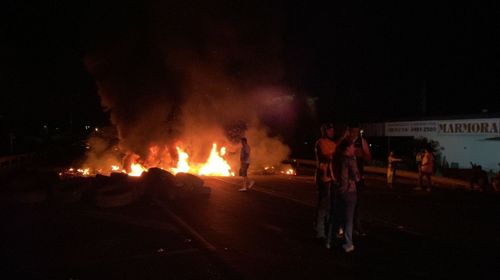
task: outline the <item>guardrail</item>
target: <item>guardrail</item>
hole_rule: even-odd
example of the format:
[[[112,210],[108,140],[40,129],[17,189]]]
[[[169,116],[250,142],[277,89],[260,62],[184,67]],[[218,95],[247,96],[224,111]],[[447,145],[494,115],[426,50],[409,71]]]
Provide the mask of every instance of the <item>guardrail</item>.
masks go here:
[[[470,188],[470,183],[463,180],[446,177],[438,176],[432,176],[432,181],[438,184],[449,186],[465,188]],[[414,172],[405,170],[397,170],[397,177],[402,177],[410,179],[414,179],[416,182],[419,178],[418,172]],[[381,167],[369,166],[365,166],[365,172],[368,173],[382,174],[385,175],[387,174],[387,168]]]
[[[28,154],[24,154],[1,157],[0,158],[0,167],[1,169],[5,168],[9,168],[19,166],[33,160],[34,154],[30,153]]]
[[[470,184],[468,181],[446,177],[440,176],[432,176],[433,181],[439,184],[464,188],[469,188]],[[289,162],[295,163],[297,167],[310,167],[314,168],[316,165],[316,160],[298,159],[293,159]],[[387,175],[387,168],[383,167],[371,166],[365,166],[365,172],[374,174]],[[419,176],[417,172],[408,171],[406,170],[397,170],[397,176],[415,180],[417,181]]]

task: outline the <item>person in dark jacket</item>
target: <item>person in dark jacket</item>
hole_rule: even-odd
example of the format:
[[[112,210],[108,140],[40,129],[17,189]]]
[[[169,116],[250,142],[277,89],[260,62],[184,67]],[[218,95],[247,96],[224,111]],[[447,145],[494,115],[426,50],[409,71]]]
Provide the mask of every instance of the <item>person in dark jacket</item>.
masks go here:
[[[362,225],[361,221],[362,213],[360,213],[360,202],[363,190],[365,186],[364,175],[364,166],[372,160],[372,155],[367,140],[364,138],[359,124],[355,123],[349,125],[349,136],[350,140],[354,143],[355,149],[355,154],[357,165],[358,170],[360,174],[361,178],[357,185],[358,200],[357,201],[354,217],[354,234],[361,236],[366,236],[366,233]]]
[[[334,175],[337,180],[334,189],[335,195],[334,214],[336,218],[332,220],[331,225],[334,229],[343,228],[343,244],[342,246],[345,252],[350,252],[354,250],[354,246],[352,236],[353,232],[355,208],[357,201],[357,185],[361,180],[361,175],[358,169],[355,154],[355,145],[350,139],[343,139],[338,146],[333,161]]]

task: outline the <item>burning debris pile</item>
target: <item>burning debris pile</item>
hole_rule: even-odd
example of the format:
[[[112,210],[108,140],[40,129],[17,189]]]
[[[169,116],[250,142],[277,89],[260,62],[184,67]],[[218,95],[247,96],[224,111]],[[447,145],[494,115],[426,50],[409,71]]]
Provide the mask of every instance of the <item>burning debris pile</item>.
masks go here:
[[[205,197],[211,194],[211,189],[205,185],[204,180],[197,176],[181,172],[174,174],[159,168],[150,168],[138,176],[131,176],[122,172],[112,172],[108,175],[98,174],[94,176],[86,175],[86,171],[80,170],[68,170],[57,173],[52,171],[42,171],[38,169],[17,171],[3,177],[4,183],[2,201],[9,203],[35,203],[48,202],[58,204],[69,204],[78,203],[91,204],[103,208],[123,206],[143,200],[158,200],[166,202],[188,199],[198,197]]]
[[[233,166],[239,166],[239,152],[240,146],[227,141],[221,141],[228,145],[219,147],[217,143],[213,143],[201,162],[195,159],[200,159],[206,143],[194,141],[188,141],[189,145],[185,145],[178,142],[175,148],[158,145],[149,147],[144,157],[132,152],[122,152],[120,148],[120,142],[115,140],[107,140],[102,135],[94,134],[88,139],[87,156],[80,168],[68,168],[59,172],[60,184],[53,189],[52,197],[57,201],[74,202],[84,198],[91,201],[100,207],[113,207],[126,205],[140,199],[155,199],[170,200],[181,199],[193,196],[210,194],[210,189],[204,186],[204,182],[199,176],[235,176]],[[272,156],[277,150],[282,149],[281,154],[286,154],[288,150],[277,140],[267,138],[265,133],[250,130],[249,134],[260,141],[254,145],[254,173],[296,175],[294,170],[290,164],[267,164],[276,159]],[[114,139],[107,134],[108,139]]]
[[[216,143],[212,143],[211,147],[203,157],[201,152],[207,143],[188,141],[189,145],[184,145],[178,142],[175,148],[158,145],[149,147],[144,157],[132,152],[121,152],[119,142],[114,140],[106,140],[98,135],[92,135],[89,139],[89,144],[86,158],[79,168],[71,168],[59,171],[59,177],[61,184],[54,189],[53,198],[59,201],[73,202],[82,199],[90,200],[100,207],[112,207],[126,205],[140,199],[152,198],[166,200],[182,199],[193,196],[210,194],[210,189],[204,186],[204,182],[199,176],[235,176],[233,166],[239,166],[239,153],[240,145],[233,144],[229,141],[221,141],[228,145],[220,147]],[[256,142],[252,151],[252,163],[255,167],[253,173],[296,175],[293,167],[289,164],[269,164],[277,161],[273,155],[277,151],[282,155],[287,153],[288,149],[281,144],[278,140],[270,138],[264,133],[257,130],[250,130],[248,134],[260,141]],[[195,159],[206,158],[200,162]]]
[[[283,175],[297,175],[296,173],[296,169],[290,164],[288,163],[284,163],[280,165],[276,167],[277,166],[267,166],[262,170],[262,174],[267,175],[274,175],[278,174]]]
[[[60,176],[70,177],[81,176],[83,177],[101,175],[109,175],[112,173],[122,173],[137,177],[150,168],[159,168],[174,174],[181,173],[188,173],[206,176],[235,176],[234,172],[228,160],[234,161],[236,153],[232,152],[229,156],[225,146],[218,148],[217,144],[213,143],[210,152],[205,161],[194,161],[183,146],[182,144],[178,144],[174,149],[170,147],[157,145],[150,147],[145,157],[142,157],[135,153],[131,152],[121,152],[119,147],[106,145],[102,147],[105,140],[96,140],[97,136],[92,136],[88,142],[87,149],[86,158],[83,163],[78,163],[82,167],[76,168],[69,168],[60,172]]]
[[[59,175],[63,177],[93,177],[97,175],[103,175],[108,176],[113,173],[122,173],[137,177],[151,168],[158,168],[173,174],[182,173],[188,173],[201,176],[235,176],[235,172],[239,167],[241,145],[239,141],[243,131],[233,131],[225,132],[205,130],[205,134],[209,135],[218,140],[210,143],[205,137],[186,136],[186,140],[176,140],[174,144],[166,140],[161,143],[152,144],[146,149],[140,149],[135,152],[124,148],[117,135],[113,135],[112,128],[96,130],[89,137],[86,144],[87,149],[85,157],[81,162],[74,162],[78,168],[69,168],[61,171]],[[251,172],[258,174],[278,174],[295,175],[295,172],[291,166],[286,168],[282,161],[289,154],[289,149],[279,139],[270,137],[262,130],[250,128],[245,134],[249,135],[252,147],[251,164]],[[142,155],[138,154],[142,150]]]
[[[75,202],[81,200],[93,203],[99,207],[113,207],[124,206],[142,199],[159,199],[165,201],[169,201],[188,198],[203,195],[210,195],[211,189],[205,186],[202,179],[194,175],[180,172],[175,175],[169,172],[159,168],[150,168],[138,176],[133,176],[120,172],[113,172],[108,176],[98,174],[94,176],[88,176],[84,177],[79,174],[65,173],[60,174],[59,184],[51,190],[51,198],[58,202]]]

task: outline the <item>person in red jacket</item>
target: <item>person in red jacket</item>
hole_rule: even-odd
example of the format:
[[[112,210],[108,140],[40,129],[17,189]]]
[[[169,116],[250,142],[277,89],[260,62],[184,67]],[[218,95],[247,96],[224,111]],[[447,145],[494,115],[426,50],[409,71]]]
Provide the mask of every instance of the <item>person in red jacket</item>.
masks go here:
[[[318,195],[315,224],[316,238],[321,239],[326,239],[328,220],[329,220],[331,201],[331,187],[334,180],[332,166],[332,159],[336,148],[336,144],[334,140],[334,133],[335,133],[333,124],[330,123],[321,125],[321,137],[316,141],[315,148],[316,164],[315,179]]]
[[[318,199],[317,203],[315,224],[316,238],[326,240],[329,228],[329,222],[332,208],[333,198],[332,188],[335,181],[333,170],[332,161],[338,142],[345,137],[345,136],[338,140],[334,140],[335,134],[334,125],[330,123],[326,123],[321,126],[321,137],[316,142],[315,147],[316,163],[315,180],[318,193]]]

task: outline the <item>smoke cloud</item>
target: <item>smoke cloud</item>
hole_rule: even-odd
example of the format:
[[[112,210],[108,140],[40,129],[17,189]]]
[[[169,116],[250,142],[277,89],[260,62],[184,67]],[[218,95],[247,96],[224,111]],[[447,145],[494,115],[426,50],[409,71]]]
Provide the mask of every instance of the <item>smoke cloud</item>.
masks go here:
[[[274,22],[276,15],[242,12],[229,8],[228,10],[202,13],[203,9],[190,10],[189,6],[175,7],[156,4],[145,17],[138,19],[134,26],[127,25],[121,35],[96,42],[93,48],[88,51],[85,61],[88,70],[94,76],[103,108],[110,112],[112,125],[116,126],[119,150],[125,154],[124,161],[139,159],[152,165],[171,165],[176,159],[175,146],[180,145],[190,156],[192,162],[202,162],[207,159],[213,143],[227,147],[230,164],[235,170],[239,163],[239,139],[246,136],[252,148],[252,166],[264,166],[279,163],[290,154],[290,150],[279,137],[270,132],[263,120],[269,110],[277,109],[293,122],[293,110],[286,110],[286,103],[280,102],[280,98],[289,94],[286,85],[282,85],[283,71],[280,58],[281,52],[281,41],[274,35],[280,26]],[[107,140],[94,140],[90,142],[93,152],[89,153],[89,161],[94,162],[103,157]],[[264,17],[264,26],[255,24],[248,18],[253,16]]]

